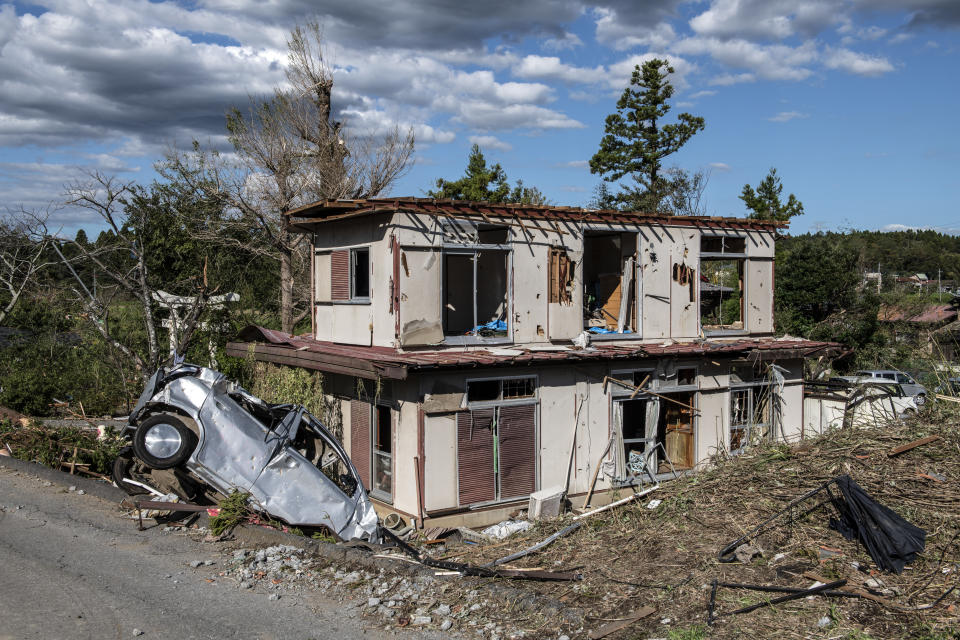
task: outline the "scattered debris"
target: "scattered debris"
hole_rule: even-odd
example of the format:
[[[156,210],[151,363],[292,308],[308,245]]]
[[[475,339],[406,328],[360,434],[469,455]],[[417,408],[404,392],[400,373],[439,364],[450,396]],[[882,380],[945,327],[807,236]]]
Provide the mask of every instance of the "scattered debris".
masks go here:
[[[502,540],[518,532],[527,530],[533,526],[532,523],[526,520],[507,520],[486,528],[480,532],[489,539],[493,539]]]
[[[598,640],[624,628],[652,614],[657,610],[652,607],[642,607],[641,609],[620,620],[612,621],[596,630],[591,632],[588,636],[591,640]]]
[[[782,524],[784,516],[794,517],[796,509],[805,502],[822,493],[827,493],[828,499],[803,510],[804,514],[831,503],[838,514],[837,518],[830,517],[830,527],[838,531],[848,540],[859,539],[866,547],[871,557],[882,570],[901,573],[905,564],[912,561],[924,548],[926,532],[906,521],[888,508],[876,502],[846,474],[832,479],[792,501],[788,505],[760,524],[753,530],[724,547],[718,555],[719,562],[730,562],[741,557],[737,553],[743,544],[765,531]],[[841,496],[835,496],[829,489],[833,485],[840,489]]]
[[[934,435],[913,441],[890,450],[887,454],[888,457],[893,457],[921,446],[931,443],[940,439],[939,435]]]

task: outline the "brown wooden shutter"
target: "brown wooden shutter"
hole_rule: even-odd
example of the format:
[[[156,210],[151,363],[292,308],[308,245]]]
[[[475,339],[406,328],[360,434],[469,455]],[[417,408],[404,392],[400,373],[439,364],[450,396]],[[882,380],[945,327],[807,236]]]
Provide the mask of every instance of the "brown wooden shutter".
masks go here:
[[[331,253],[331,298],[334,300],[346,300],[350,299],[350,250],[338,250]]]
[[[499,455],[500,497],[504,499],[526,496],[536,490],[536,438],[535,419],[536,405],[501,406],[498,427],[499,442],[498,451]]]
[[[460,506],[495,500],[496,495],[495,490],[493,425],[495,409],[474,410],[457,413],[458,447],[458,489]]]
[[[371,404],[357,400],[351,400],[351,409],[350,413],[351,421],[351,443],[350,454],[352,462],[357,469],[364,487],[369,490],[370,486],[371,446],[370,421]]]

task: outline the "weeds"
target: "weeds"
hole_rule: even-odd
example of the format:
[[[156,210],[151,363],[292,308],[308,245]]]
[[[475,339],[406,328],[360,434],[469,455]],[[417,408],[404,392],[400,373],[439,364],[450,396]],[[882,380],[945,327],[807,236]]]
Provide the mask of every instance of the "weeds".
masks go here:
[[[227,532],[246,521],[252,511],[248,504],[251,493],[235,491],[219,504],[219,514],[210,519],[209,527],[212,534],[218,536]]]

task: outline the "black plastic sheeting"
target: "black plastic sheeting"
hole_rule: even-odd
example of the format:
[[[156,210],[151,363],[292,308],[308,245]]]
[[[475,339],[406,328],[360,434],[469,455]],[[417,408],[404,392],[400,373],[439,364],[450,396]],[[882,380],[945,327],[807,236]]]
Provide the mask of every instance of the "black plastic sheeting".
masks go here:
[[[830,527],[838,531],[849,540],[859,539],[878,567],[885,571],[900,574],[907,563],[912,562],[925,546],[926,531],[908,522],[887,507],[878,503],[846,474],[830,480],[797,498],[749,532],[725,546],[718,554],[718,560],[722,563],[736,562],[735,549],[765,532],[804,516],[826,505],[832,505],[836,509],[838,517],[830,517]],[[828,495],[828,499],[808,507],[806,503],[824,492]],[[835,483],[842,495],[835,495],[831,488]]]
[[[887,507],[877,502],[847,475],[837,477],[834,481],[842,493],[843,499],[831,495],[831,500],[840,517],[830,519],[830,527],[838,531],[848,540],[858,539],[863,543],[871,557],[881,570],[901,574],[906,564],[912,562],[925,547],[926,531],[908,522]]]

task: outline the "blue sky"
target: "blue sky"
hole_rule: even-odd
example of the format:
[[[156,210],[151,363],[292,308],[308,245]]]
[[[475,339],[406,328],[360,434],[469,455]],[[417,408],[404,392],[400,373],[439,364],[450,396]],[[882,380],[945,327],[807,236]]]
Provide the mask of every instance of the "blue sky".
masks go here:
[[[359,133],[382,130],[393,123],[413,127],[417,137],[416,166],[394,187],[392,195],[423,195],[437,177],[461,176],[471,144],[478,142],[490,162],[500,162],[509,177],[539,187],[555,205],[585,206],[600,179],[585,166],[602,137],[604,117],[613,110],[634,65],[652,57],[667,57],[675,67],[673,115],[685,111],[706,118],[706,128],[666,164],[711,171],[703,204],[710,215],[744,215],[739,193],[745,183],[756,185],[773,166],[807,211],[793,223],[792,231],[918,227],[960,231],[960,146],[958,60],[960,4],[950,0],[672,0],[583,2],[576,0],[468,3],[416,0],[332,2],[297,0],[111,0],[48,0],[11,4],[0,1],[0,209],[55,207],[66,184],[92,169],[148,184],[155,176],[151,166],[171,146],[185,147],[192,139],[227,151],[222,114],[284,82],[285,40],[291,27],[313,17],[323,23],[328,55],[334,66],[334,108],[347,125]],[[59,208],[53,219],[67,231],[92,224],[83,212]]]

